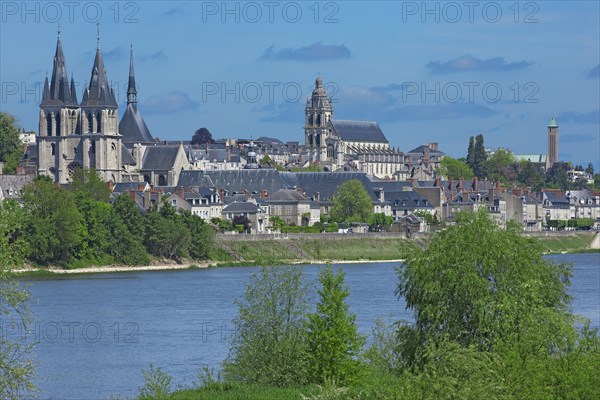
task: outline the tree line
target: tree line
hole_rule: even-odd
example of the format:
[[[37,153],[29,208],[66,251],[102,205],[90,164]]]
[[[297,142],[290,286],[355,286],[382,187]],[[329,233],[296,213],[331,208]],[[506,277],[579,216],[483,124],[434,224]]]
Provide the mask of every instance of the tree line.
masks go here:
[[[535,192],[543,188],[550,188],[566,190],[585,189],[600,189],[600,174],[595,174],[594,167],[590,161],[585,169],[582,165],[574,165],[569,162],[557,162],[547,171],[540,169],[533,161],[516,161],[513,155],[510,151],[501,148],[488,155],[485,149],[483,134],[474,137],[470,137],[466,158],[455,159],[446,155],[441,161],[438,171],[441,175],[450,179],[471,179],[475,177],[481,179],[485,178],[492,182],[498,181],[505,185],[512,184],[523,187],[531,187]],[[589,184],[584,178],[574,182],[569,182],[567,174],[568,170],[584,171],[594,177],[594,184]]]
[[[33,265],[44,266],[53,265],[74,268],[96,265],[118,264],[135,265],[148,264],[152,257],[180,260],[184,258],[207,259],[210,247],[214,241],[214,229],[199,217],[188,212],[177,212],[170,204],[164,203],[143,215],[136,203],[128,194],[120,195],[110,204],[111,194],[106,183],[100,179],[94,170],[75,170],[71,185],[67,189],[56,184],[46,177],[38,178],[23,190],[21,207],[11,207],[11,219],[23,221],[22,226],[13,235],[12,241],[22,243],[25,249],[25,260]]]

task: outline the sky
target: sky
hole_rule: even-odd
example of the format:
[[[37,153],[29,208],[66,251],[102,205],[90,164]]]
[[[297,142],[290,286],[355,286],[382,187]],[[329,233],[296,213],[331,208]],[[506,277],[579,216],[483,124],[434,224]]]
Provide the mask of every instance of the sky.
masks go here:
[[[91,74],[99,29],[101,52],[123,116],[128,76],[130,45],[133,49],[139,108],[153,136],[165,140],[188,140],[201,126],[209,129],[215,138],[274,137],[284,141],[304,141],[304,108],[317,76],[321,76],[334,104],[334,119],[377,120],[391,145],[405,152],[425,143],[438,142],[440,150],[453,157],[465,157],[469,136],[484,134],[486,148],[505,147],[517,154],[547,153],[547,124],[554,115],[559,126],[559,159],[586,166],[590,162],[600,171],[600,1],[458,1],[454,2],[418,1],[205,1],[183,2],[151,1],[69,1],[29,2],[1,0],[0,5],[0,110],[16,115],[19,127],[37,131],[42,87],[46,74],[51,75],[59,22],[67,69],[75,78],[79,101]]]

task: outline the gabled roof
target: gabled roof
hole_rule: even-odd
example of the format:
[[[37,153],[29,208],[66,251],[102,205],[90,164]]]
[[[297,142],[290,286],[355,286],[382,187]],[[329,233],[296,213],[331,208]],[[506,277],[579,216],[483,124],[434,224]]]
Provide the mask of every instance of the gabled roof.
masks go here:
[[[271,195],[265,200],[268,202],[274,201],[283,202],[299,202],[307,200],[306,196],[296,190],[286,189],[280,189]]]
[[[179,145],[154,145],[146,148],[142,162],[142,166],[141,170],[167,171],[173,169],[177,156],[179,148]]]
[[[429,150],[430,155],[437,155],[435,156],[446,155],[442,151],[429,148],[429,146],[425,145],[421,145],[407,152],[407,154],[423,154],[428,148]]]
[[[129,103],[126,108],[125,112],[119,124],[119,133],[123,136],[122,141],[126,143],[154,143],[155,141],[150,132],[143,118],[137,108],[137,103]]]
[[[260,207],[252,202],[233,202],[223,208],[223,212],[238,213],[257,213]]]
[[[388,143],[388,142],[377,122],[365,121],[337,120],[333,120],[332,123],[334,129],[338,136],[344,141],[367,142]]]

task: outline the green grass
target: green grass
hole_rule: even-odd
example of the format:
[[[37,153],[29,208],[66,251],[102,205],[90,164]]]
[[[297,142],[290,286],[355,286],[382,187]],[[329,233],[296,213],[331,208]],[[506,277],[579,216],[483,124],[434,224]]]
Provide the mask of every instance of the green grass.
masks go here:
[[[389,260],[402,258],[408,244],[406,239],[346,239],[325,241],[317,240],[300,240],[296,243],[314,260]]]
[[[547,253],[557,253],[568,252],[573,253],[586,252],[590,250],[589,247],[594,237],[594,233],[585,232],[567,236],[545,236],[539,237],[539,241]]]

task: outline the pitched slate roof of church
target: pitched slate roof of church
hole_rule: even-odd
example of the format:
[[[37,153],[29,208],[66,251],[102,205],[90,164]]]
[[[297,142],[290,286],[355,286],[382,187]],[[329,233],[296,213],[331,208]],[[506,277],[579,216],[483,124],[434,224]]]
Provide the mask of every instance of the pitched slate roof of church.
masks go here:
[[[119,133],[123,136],[122,141],[125,143],[151,143],[155,141],[148,128],[135,103],[132,103],[127,105],[125,112],[119,124]]]
[[[70,88],[68,79],[65,58],[63,53],[60,33],[59,31],[53,66],[52,76],[49,83],[47,76],[45,80],[41,106],[58,105],[77,106],[77,99],[73,77],[71,77],[71,83]]]
[[[82,98],[81,107],[101,107],[118,108],[114,92],[110,86],[100,50],[99,39],[98,37],[98,44],[94,64],[92,68],[89,87],[84,89],[83,100]]]
[[[365,121],[337,120],[333,120],[333,125],[334,129],[340,138],[345,141],[366,142],[388,143],[388,142],[377,122]]]
[[[167,171],[172,169],[175,163],[178,152],[179,145],[157,145],[153,146],[148,146],[146,149],[143,157],[141,170]]]

